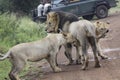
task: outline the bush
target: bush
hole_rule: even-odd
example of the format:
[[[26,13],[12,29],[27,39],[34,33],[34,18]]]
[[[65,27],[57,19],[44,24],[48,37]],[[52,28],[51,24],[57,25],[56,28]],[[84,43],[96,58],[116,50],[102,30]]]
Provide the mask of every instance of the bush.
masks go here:
[[[32,21],[31,20],[30,18],[25,16],[20,18],[18,18],[14,15],[16,14],[9,14],[5,13],[5,14],[0,15],[0,25],[1,23],[0,28],[0,45],[1,49],[3,47],[7,49],[13,46],[14,45],[18,44],[19,43],[27,42],[40,39],[46,36],[46,34],[44,30],[44,24],[40,24],[40,23],[38,24]]]
[[[46,36],[46,34],[44,28],[45,25],[40,23],[38,23],[38,24],[32,21],[31,20],[30,18],[25,16],[20,18],[16,17],[16,15],[14,13],[10,14],[7,13],[0,15],[0,53],[4,53],[8,51],[8,49],[14,45],[18,44],[19,43],[28,42],[41,39],[42,38]],[[8,74],[10,71],[11,65],[8,60],[4,60],[6,61],[0,61],[0,80],[4,80],[8,78]]]
[[[25,13],[29,14],[31,10],[35,8],[39,5],[41,0],[0,0],[0,12],[4,13],[5,12],[7,11],[21,13]]]

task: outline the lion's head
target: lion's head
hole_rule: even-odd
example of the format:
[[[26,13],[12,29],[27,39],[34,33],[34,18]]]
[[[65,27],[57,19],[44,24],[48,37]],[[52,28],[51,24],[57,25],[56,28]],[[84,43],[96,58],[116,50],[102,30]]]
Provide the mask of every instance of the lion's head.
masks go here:
[[[101,38],[103,38],[107,35],[105,34],[109,32],[109,24],[111,23],[107,22],[104,22],[96,21],[94,24],[96,28],[96,35],[99,39],[99,36]]]
[[[59,15],[55,12],[49,12],[47,15],[47,19],[46,23],[47,23],[46,30],[48,33],[55,32],[53,33],[57,33],[58,29],[59,19]]]

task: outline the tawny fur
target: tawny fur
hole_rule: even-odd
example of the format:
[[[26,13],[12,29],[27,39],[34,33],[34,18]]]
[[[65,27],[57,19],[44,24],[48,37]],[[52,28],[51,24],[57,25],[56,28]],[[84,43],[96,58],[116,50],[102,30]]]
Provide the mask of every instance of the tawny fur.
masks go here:
[[[54,12],[49,12],[47,15],[47,19],[46,24],[47,22],[46,31],[49,33],[59,33],[60,32],[59,29],[60,29],[65,32],[68,32],[69,31],[69,27],[70,23],[74,22],[79,20],[77,16],[71,13],[64,12],[58,11],[57,12],[53,11]],[[64,44],[65,49],[65,53],[66,57],[69,59],[69,63],[70,65],[73,61],[71,55],[72,45],[70,44],[66,44],[65,46]]]
[[[54,72],[58,72],[61,71],[61,67],[60,69],[56,64],[56,57],[59,50],[59,47],[62,45],[67,43],[68,42],[73,42],[72,39],[73,41],[72,37],[73,38],[70,34],[47,34],[49,35],[41,40],[36,41],[27,43],[22,43],[12,47],[1,59],[0,57],[0,60],[3,60],[7,58],[8,57],[9,57],[12,64],[12,68],[10,73],[9,76],[11,80],[20,80],[18,76],[18,74],[24,67],[27,61],[32,61],[30,62],[39,61],[42,59],[47,59],[47,60],[50,64],[50,65]]]
[[[78,59],[83,58],[85,58],[87,55],[87,59],[86,60],[88,59],[87,52],[87,50],[90,44],[92,48],[94,53],[95,63],[96,61],[95,66],[100,66],[99,63],[98,58],[97,60],[97,55],[99,55],[102,59],[106,59],[108,57],[104,55],[103,54],[101,51],[101,49],[99,43],[98,44],[99,39],[101,39],[103,36],[104,34],[105,36],[108,31],[108,26],[107,24],[109,23],[101,22],[95,22],[94,24],[89,21],[85,20],[81,20],[76,22],[71,23],[69,30],[69,31],[73,36],[74,37],[75,37],[77,41],[76,42],[78,43],[73,43],[76,45],[77,53],[77,58],[76,62],[79,63],[79,61],[82,61]],[[87,68],[88,62],[88,61],[86,61],[86,66]],[[82,50],[82,47],[85,47],[85,46],[87,47],[83,49],[85,50]],[[99,38],[96,37],[101,36],[101,38],[97,39]],[[82,68],[85,69],[85,66]],[[100,33],[98,34],[95,33]],[[85,57],[84,55],[85,53]]]

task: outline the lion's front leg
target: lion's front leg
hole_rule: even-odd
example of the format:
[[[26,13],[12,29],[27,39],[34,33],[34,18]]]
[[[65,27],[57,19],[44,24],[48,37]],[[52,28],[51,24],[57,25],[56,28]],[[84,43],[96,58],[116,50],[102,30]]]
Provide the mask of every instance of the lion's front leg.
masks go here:
[[[86,41],[83,46],[82,44],[82,47],[80,48],[81,50],[81,60],[83,65],[82,67],[83,71],[84,69],[85,71],[88,66],[89,61],[88,60],[89,57],[88,56],[86,45]]]
[[[72,54],[71,55],[72,49],[72,45],[70,44],[66,44],[64,45],[65,49],[65,55],[69,60],[68,66],[69,65],[73,63]]]
[[[79,38],[80,44],[79,51],[81,52],[79,53],[81,56],[81,60],[83,65],[82,67],[83,71],[84,69],[85,71],[88,66],[88,62],[89,64],[88,58],[87,45],[88,43],[86,37],[83,37],[83,36]]]
[[[75,46],[76,48],[76,64],[82,64],[83,62],[81,60],[82,55],[81,52],[81,46]]]
[[[101,52],[101,48],[99,43],[97,42],[98,53],[98,57],[99,56],[103,59],[108,59],[108,57]]]
[[[58,52],[54,52],[50,54],[50,55],[47,59],[47,60],[49,63],[54,72],[58,72],[62,71],[61,68],[59,68],[56,64],[56,57]]]

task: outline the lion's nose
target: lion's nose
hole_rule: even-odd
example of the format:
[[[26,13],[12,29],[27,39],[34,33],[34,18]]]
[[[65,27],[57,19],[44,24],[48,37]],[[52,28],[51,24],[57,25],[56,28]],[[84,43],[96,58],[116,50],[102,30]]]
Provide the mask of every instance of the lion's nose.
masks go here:
[[[110,30],[105,31],[108,33],[109,31]]]

